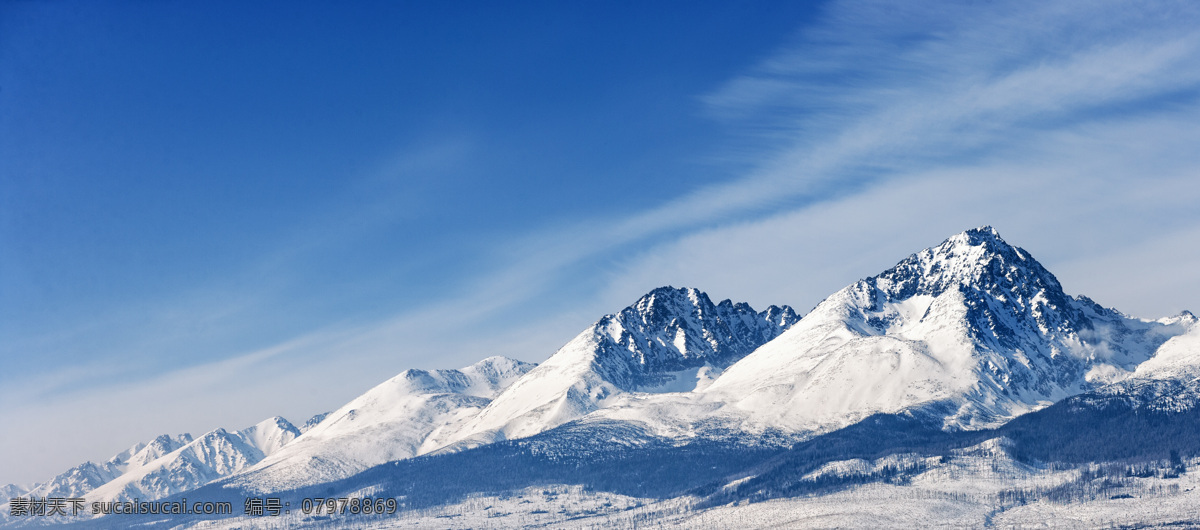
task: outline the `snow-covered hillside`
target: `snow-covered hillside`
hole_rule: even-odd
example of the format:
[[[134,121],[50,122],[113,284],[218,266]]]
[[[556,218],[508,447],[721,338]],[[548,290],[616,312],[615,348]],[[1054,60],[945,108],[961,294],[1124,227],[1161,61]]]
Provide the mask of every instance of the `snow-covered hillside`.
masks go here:
[[[285,446],[301,434],[294,426],[281,417],[272,417],[248,428],[233,432],[218,428],[156,458],[131,465],[119,476],[83,495],[89,501],[122,501],[135,499],[152,500],[191,490],[217,479],[244,470]]]
[[[534,365],[501,357],[492,357],[458,370],[407,370],[372,389],[326,416],[292,443],[231,480],[233,484],[253,490],[269,491],[302,486],[344,478],[373,465],[414,456],[438,448],[430,439],[442,431],[452,428],[476,414],[497,394],[532,369]]]
[[[799,320],[792,308],[772,306],[758,313],[745,303],[734,304],[729,299],[714,305],[707,295],[696,289],[664,287],[652,291],[617,314],[605,316],[511,386],[474,417],[439,442],[457,448],[528,436],[582,417],[615,402],[622,394],[670,391],[689,391],[708,383],[706,376],[732,365],[757,348],[774,339]]]

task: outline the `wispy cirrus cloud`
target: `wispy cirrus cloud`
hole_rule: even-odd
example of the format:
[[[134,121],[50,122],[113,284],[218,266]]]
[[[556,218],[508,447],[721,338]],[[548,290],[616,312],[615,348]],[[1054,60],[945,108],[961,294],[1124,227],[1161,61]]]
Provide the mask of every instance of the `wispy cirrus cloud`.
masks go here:
[[[719,270],[731,277],[759,266],[749,260],[723,259],[726,248],[742,248],[751,226],[760,226],[762,238],[750,238],[763,248],[794,235],[825,229],[870,242],[866,247],[818,246],[774,260],[774,267],[819,255],[835,262],[899,239],[923,246],[950,233],[983,223],[1020,228],[1004,232],[1031,246],[1058,239],[1042,255],[1058,261],[1068,251],[1088,256],[1103,238],[1110,247],[1133,244],[1166,221],[1187,226],[1198,220],[1180,198],[1195,195],[1191,177],[1200,163],[1192,149],[1200,81],[1200,9],[1190,4],[1067,3],[1015,2],[981,5],[898,5],[881,2],[833,3],[824,21],[799,33],[792,44],[701,99],[715,118],[744,132],[748,148],[730,151],[745,167],[734,179],[670,199],[657,208],[583,230],[572,226],[556,238],[539,234],[538,242],[561,241],[552,254],[564,263],[623,248],[648,258],[636,266],[623,261],[617,268],[642,278],[612,292],[610,302],[627,299],[660,283],[692,283],[712,287],[723,274],[673,275],[685,269]],[[1178,305],[1178,300],[1137,304],[1150,314]],[[822,216],[813,214],[839,204],[857,204],[854,210]],[[676,254],[668,249],[707,237],[702,247]],[[787,227],[763,219],[805,218],[807,225]],[[1062,244],[1064,232],[1090,245]],[[841,284],[822,282],[818,292],[838,288]],[[589,234],[584,246],[573,243],[580,232]],[[913,218],[917,223],[893,223],[896,216]],[[835,228],[857,226],[857,234]]]
[[[678,234],[714,223],[747,218],[843,196],[884,180],[908,178],[914,171],[1012,156],[1037,148],[1042,137],[1080,131],[1121,114],[1175,113],[1173,104],[1191,99],[1200,87],[1200,35],[1193,28],[1200,15],[1192,5],[1071,4],[1019,2],[982,6],[898,6],[880,2],[832,4],[824,23],[801,32],[791,46],[701,99],[714,116],[745,133],[760,146],[724,155],[739,157],[744,171],[728,181],[671,198],[656,208],[598,225],[570,226],[557,235],[537,234],[534,246],[546,248],[548,240],[561,240],[552,253],[565,263],[639,241]],[[572,244],[583,228],[589,235],[586,246]]]
[[[94,434],[105,427],[92,416],[150,400],[163,405],[141,412],[106,442],[112,449],[161,432],[222,426],[239,427],[275,413],[296,418],[334,406],[405,367],[457,367],[496,353],[538,362],[601,314],[618,309],[658,284],[689,285],[756,304],[787,303],[806,309],[834,290],[962,229],[993,223],[1007,239],[1034,252],[1074,291],[1141,316],[1163,316],[1200,299],[1200,284],[1184,268],[1200,233],[1200,157],[1193,148],[1200,140],[1200,8],[1191,3],[1019,2],[924,5],[875,2],[833,2],[820,22],[801,29],[789,45],[698,99],[704,111],[737,137],[727,151],[695,155],[731,169],[726,181],[664,197],[658,206],[629,214],[580,219],[493,243],[487,265],[464,278],[453,292],[395,315],[320,326],[278,345],[145,378],[99,385],[39,402],[21,397],[46,386],[22,386],[0,395],[6,423],[50,424],[43,417],[86,427]],[[332,228],[267,257],[320,252],[343,234]],[[357,224],[387,224],[395,215],[383,203],[355,217]],[[435,166],[456,158],[461,151],[439,148],[427,157]],[[0,454],[20,445],[5,439]]]
[[[1030,247],[1051,266],[1060,262],[1085,292],[1139,315],[1158,316],[1181,309],[1200,295],[1194,281],[1184,280],[1185,290],[1171,293],[1151,285],[1162,274],[1178,278],[1179,243],[1200,227],[1200,217],[1190,205],[1200,194],[1200,159],[1194,151],[1200,89],[1200,10],[1192,4],[1066,3],[1011,2],[982,5],[904,5],[858,2],[832,4],[825,23],[799,34],[792,45],[703,98],[713,116],[771,147],[743,150],[741,157],[755,168],[741,178],[677,200],[652,215],[683,218],[685,211],[710,212],[706,204],[730,197],[726,209],[776,203],[772,214],[699,230],[641,252],[612,276],[613,300],[665,281],[696,284],[763,303],[784,300],[812,305],[827,293],[961,229],[992,223],[1016,243]],[[1136,252],[1143,270],[1112,270],[1113,256]],[[1097,278],[1122,285],[1115,290]]]

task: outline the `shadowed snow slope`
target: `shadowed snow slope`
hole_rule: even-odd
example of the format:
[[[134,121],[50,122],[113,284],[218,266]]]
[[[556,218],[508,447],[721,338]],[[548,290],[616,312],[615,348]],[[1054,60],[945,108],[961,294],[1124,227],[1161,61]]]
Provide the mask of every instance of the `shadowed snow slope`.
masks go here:
[[[829,297],[789,331],[726,370],[707,390],[713,399],[731,403],[759,421],[801,429],[822,429],[849,424],[875,412],[896,412],[922,405],[933,405],[945,415],[946,427],[975,428],[997,425],[1007,419],[1100,384],[1125,378],[1172,336],[1185,332],[1196,320],[1189,314],[1159,321],[1132,319],[1083,297],[1067,297],[1056,278],[1025,251],[1009,245],[989,226],[957,234],[939,245],[913,255],[879,275],[856,282]]]

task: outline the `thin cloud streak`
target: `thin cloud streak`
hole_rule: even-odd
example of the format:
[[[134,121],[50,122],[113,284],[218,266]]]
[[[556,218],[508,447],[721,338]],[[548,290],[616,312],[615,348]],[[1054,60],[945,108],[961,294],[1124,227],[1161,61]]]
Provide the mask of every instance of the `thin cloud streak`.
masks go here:
[[[744,177],[693,192],[660,207],[616,221],[569,227],[556,234],[540,234],[518,249],[553,270],[587,258],[721,222],[759,216],[795,201],[810,203],[836,199],[850,187],[912,177],[911,172],[960,163],[965,159],[1011,154],[1038,148],[1030,137],[1087,132],[1089,125],[1113,108],[1143,104],[1152,113],[1160,98],[1200,88],[1200,36],[1194,30],[1197,10],[1183,4],[1160,10],[1086,4],[1068,6],[1033,3],[984,9],[930,7],[898,12],[888,4],[854,3],[831,7],[830,22],[801,37],[798,44],[704,99],[710,107],[758,124],[772,124],[772,136],[785,139],[784,146],[758,153],[757,167]],[[1133,18],[1147,22],[1147,26],[1126,26]]]
[[[43,417],[73,417],[87,431],[102,428],[86,414],[167,393],[166,405],[141,413],[142,430],[156,434],[207,425],[237,427],[279,413],[294,419],[332,407],[406,367],[452,367],[498,353],[538,362],[589,322],[660,284],[689,285],[756,304],[789,303],[804,311],[830,292],[955,232],[982,224],[995,224],[1007,238],[1051,265],[1065,263],[1068,276],[1095,273],[1078,255],[1097,257],[1096,267],[1125,267],[1111,248],[1139,250],[1166,260],[1171,245],[1194,240],[1197,217],[1182,214],[1200,198],[1194,178],[1200,162],[1185,148],[1200,139],[1190,130],[1200,114],[1188,105],[1161,110],[1163,98],[1200,89],[1200,41],[1196,8],[1084,4],[900,7],[885,3],[833,4],[825,22],[798,37],[797,43],[701,99],[712,115],[771,147],[749,153],[756,162],[737,178],[673,198],[656,208],[620,218],[584,220],[498,243],[493,250],[497,264],[439,302],[386,319],[326,327],[274,347],[129,385],[125,392],[97,386],[19,413],[13,403],[26,404],[14,393],[0,394],[0,420],[27,422],[33,430],[52,428]],[[590,281],[577,274],[608,271],[591,295],[515,315],[514,308],[550,298],[566,285]],[[1167,299],[1128,310],[1120,305],[1139,293],[1132,287],[1106,294],[1074,289],[1131,312],[1175,302]],[[1159,215],[1174,215],[1181,225],[1159,240],[1139,245],[1138,233],[1163,224]],[[1131,107],[1145,119],[1112,119],[1108,111]],[[1128,176],[1151,168],[1157,173],[1144,185]],[[1179,11],[1171,17],[1140,10]],[[190,420],[178,419],[179,407],[189,411]],[[1148,22],[1143,26],[1123,24],[1132,18]],[[1094,277],[1120,278],[1103,270]]]
[[[427,314],[459,316],[461,321],[483,321],[559,284],[572,266],[658,238],[672,241],[672,233],[693,231],[746,216],[757,217],[762,206],[781,203],[784,198],[835,190],[867,165],[883,173],[882,179],[923,181],[933,167],[968,168],[976,178],[947,183],[985,188],[1009,184],[1002,176],[956,160],[970,154],[991,165],[1013,152],[1025,152],[1031,164],[1007,167],[1010,172],[1027,175],[1065,156],[1053,145],[1076,151],[1068,158],[1086,166],[1097,146],[1113,142],[1135,146],[1144,136],[1112,136],[1122,129],[1168,130],[1189,120],[1169,119],[1104,122],[1090,114],[1095,108],[1151,99],[1200,85],[1200,68],[1190,68],[1200,60],[1200,42],[1186,20],[1161,18],[1153,28],[1111,35],[1115,22],[1086,9],[1043,8],[958,18],[959,12],[931,22],[946,35],[898,45],[890,41],[868,41],[863,49],[842,41],[828,48],[790,50],[767,62],[775,73],[787,68],[803,71],[847,57],[882,57],[856,67],[868,71],[899,56],[903,65],[889,68],[884,84],[833,90],[803,74],[789,84],[796,93],[829,93],[827,101],[805,103],[831,109],[788,128],[798,136],[789,148],[763,153],[765,161],[745,178],[700,190],[646,212],[617,220],[598,220],[503,243],[511,260],[467,290],[469,295],[440,304]],[[1026,49],[1011,50],[1000,45],[1009,41],[1045,46],[1059,33],[1082,24],[1086,38],[1068,49],[1055,49],[1052,63]],[[835,7],[831,25],[817,30],[818,36],[847,33],[846,20],[873,27],[895,22],[867,17],[864,10]],[[1128,154],[1137,160],[1124,166],[1127,172],[1148,161],[1172,159],[1147,152]],[[811,124],[841,123],[822,132],[832,138],[814,142]],[[1081,179],[1105,178],[1120,182],[1120,172],[1095,170]],[[1175,153],[1188,142],[1163,138],[1165,153]],[[864,100],[877,101],[869,111],[846,109]],[[1027,189],[1046,194],[1035,179],[1024,184]],[[815,207],[838,196],[815,196]],[[995,210],[1000,214],[1012,205],[998,200]],[[856,112],[862,115],[845,123],[836,121]],[[1049,196],[1069,198],[1062,187]],[[1075,174],[1073,168],[1059,165],[1057,171]],[[963,229],[963,225],[946,223],[951,232]],[[1186,157],[1173,163],[1186,165],[1196,162]],[[721,97],[746,100],[727,91]],[[1036,151],[1044,165],[1031,163]],[[931,12],[908,16],[926,20]],[[879,30],[879,34],[892,35],[898,30]],[[1081,186],[1101,195],[1106,190]],[[1098,44],[1094,34],[1106,35]],[[1132,61],[1139,66],[1116,66]]]
[[[1098,27],[1082,28],[1096,34],[1111,29],[1107,19],[1094,23],[1094,11],[1080,6],[1080,11],[1057,9],[1065,20],[1039,25],[1047,9],[1011,9],[1005,18],[971,17],[960,20],[930,11],[915,18],[944,29],[949,36],[911,38],[911,44],[869,40],[865,43],[840,40],[828,45],[815,37],[768,63],[768,72],[753,80],[767,84],[783,101],[762,101],[761,89],[744,77],[704,100],[716,108],[746,107],[748,100],[767,111],[799,106],[794,119],[779,125],[778,135],[788,137],[789,145],[760,155],[759,167],[744,178],[701,189],[655,209],[589,230],[588,247],[553,246],[560,262],[568,262],[641,240],[748,214],[753,215],[795,199],[822,200],[839,191],[844,185],[904,176],[905,170],[1010,145],[1016,138],[1051,130],[1063,122],[1086,122],[1098,108],[1144,103],[1185,90],[1200,88],[1200,35],[1190,31],[1187,20],[1161,21],[1157,26],[1119,34],[1098,45],[1090,39],[1073,49],[1056,49],[1053,60],[1003,48],[1006,42],[1047,43],[1057,32],[1091,22]],[[855,25],[819,29],[817,34],[859,35],[863,25],[876,30],[885,22],[834,11],[833,20],[854,20]],[[829,80],[819,73],[823,65],[849,57],[871,57]],[[889,71],[879,85],[847,86],[843,78],[871,77],[876,69]],[[571,227],[561,238],[575,241],[580,227]],[[744,109],[760,122],[775,120]],[[807,99],[798,103],[790,95],[805,94]]]

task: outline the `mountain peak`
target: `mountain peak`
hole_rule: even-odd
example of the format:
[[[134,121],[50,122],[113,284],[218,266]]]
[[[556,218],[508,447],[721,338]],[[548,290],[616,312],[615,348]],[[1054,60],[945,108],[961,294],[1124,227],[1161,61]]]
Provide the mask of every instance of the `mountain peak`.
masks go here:
[[[604,316],[561,348],[553,355],[503,391],[486,408],[454,434],[453,444],[466,445],[506,438],[510,439],[536,434],[593,412],[616,395],[628,392],[650,393],[687,392],[699,387],[702,374],[727,368],[764,344],[776,338],[799,319],[791,308],[774,306],[763,312],[755,311],[749,304],[724,301],[718,305],[699,289],[665,286],[654,289],[617,313]]]
[[[979,227],[967,230],[948,239],[965,238],[977,241],[989,240],[1004,243],[998,231],[990,225],[984,225]]]
[[[745,303],[737,303],[727,300],[715,305],[707,294],[695,288],[679,288],[665,286],[654,289],[620,312],[603,318],[594,326],[602,349],[629,366],[634,373],[644,375],[711,364],[722,367],[731,364],[784,331],[798,319],[790,307],[771,306],[767,311],[758,312]]]
[[[938,245],[924,251],[943,260],[955,260],[962,261],[967,260],[984,261],[996,256],[1013,256],[1019,261],[1030,259],[1028,253],[1006,242],[992,226],[983,226],[959,233],[948,238]]]
[[[1025,251],[1006,242],[992,226],[986,226],[970,229],[950,237],[937,246],[926,250],[943,261],[973,262],[977,264],[985,264],[989,261],[996,258],[1006,259],[1018,262],[1033,261],[1030,255]]]
[[[869,311],[876,311],[887,305],[923,296],[935,299],[949,292],[961,296],[969,328],[977,340],[999,350],[1017,349],[1016,333],[1027,331],[1037,336],[1066,336],[1081,330],[1087,334],[1092,333],[1094,324],[1088,314],[1108,314],[1110,310],[1075,300],[1066,294],[1056,277],[1024,250],[1007,243],[992,226],[983,226],[954,235],[939,244],[912,255],[876,277],[866,279],[852,287],[866,304],[862,307]],[[1059,353],[1052,351],[1046,354],[1052,358]]]
[[[656,288],[640,298],[630,307],[634,309],[639,313],[646,315],[660,314],[677,312],[682,308],[702,307],[712,305],[711,301],[706,294],[694,288],[676,288],[670,285]]]
[[[982,226],[951,236],[940,244],[912,255],[881,274],[866,280],[887,295],[887,301],[904,300],[916,295],[938,296],[950,289],[962,289],[980,291],[1007,299],[1014,295],[1026,302],[1041,293],[1056,302],[1066,297],[1058,280],[1026,251],[1006,242],[992,226]]]

